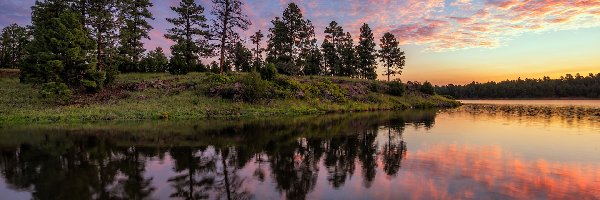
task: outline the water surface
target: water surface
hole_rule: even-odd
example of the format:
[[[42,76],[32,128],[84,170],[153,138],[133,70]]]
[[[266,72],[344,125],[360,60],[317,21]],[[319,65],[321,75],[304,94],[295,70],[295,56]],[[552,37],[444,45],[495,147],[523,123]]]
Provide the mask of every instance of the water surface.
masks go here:
[[[502,105],[535,105],[556,106],[583,106],[596,107],[600,107],[600,100],[458,100],[464,104],[488,104],[497,105],[501,104]]]
[[[498,113],[475,113],[458,110],[430,111],[385,112],[288,118],[228,121],[133,123],[6,127],[0,130],[0,199],[266,199],[599,199],[600,193],[600,122],[575,118],[569,121],[553,115],[537,116],[517,116]]]

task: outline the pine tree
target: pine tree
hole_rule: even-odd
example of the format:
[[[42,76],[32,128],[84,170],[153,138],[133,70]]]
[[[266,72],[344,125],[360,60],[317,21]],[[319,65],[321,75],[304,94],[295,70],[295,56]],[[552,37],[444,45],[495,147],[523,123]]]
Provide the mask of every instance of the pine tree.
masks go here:
[[[240,41],[236,42],[233,48],[231,48],[229,59],[237,71],[249,72],[253,70],[252,66],[250,62],[252,59],[252,55],[251,51],[247,48],[240,42],[238,42]]]
[[[297,75],[304,71],[303,69],[307,67],[309,57],[316,43],[314,28],[311,21],[304,19],[303,15],[299,7],[294,3],[290,3],[284,11],[281,18],[278,17],[272,21],[274,27],[270,29],[267,61],[276,64],[279,72],[284,74],[293,75]]]
[[[262,53],[264,49],[260,47],[260,44],[262,40],[264,37],[263,33],[259,30],[260,31],[255,32],[255,34],[251,36],[250,37],[251,40],[254,46],[256,47],[252,49],[254,56],[254,58],[253,67],[257,69],[262,65]]]
[[[331,37],[326,37],[324,41],[321,46],[322,50],[323,58],[323,66],[322,73],[324,73],[331,76],[335,74],[337,70],[335,69],[339,68],[339,57],[336,50],[335,46],[331,41],[330,43]]]
[[[354,77],[357,74],[355,65],[356,55],[351,34],[348,31],[345,36],[341,38],[340,43],[338,48],[338,52],[340,56],[341,67],[340,76]]]
[[[357,54],[357,60],[356,65],[357,63],[358,73],[360,78],[373,79],[377,79],[376,66],[376,51],[375,46],[376,46],[374,37],[372,31],[366,22],[360,29],[360,35],[358,45],[356,48]]]
[[[82,6],[88,6],[94,9],[86,9],[87,17],[83,17],[90,31],[91,35],[96,44],[96,60],[98,61],[97,68],[107,72],[107,82],[111,82],[116,78],[117,70],[116,62],[117,52],[116,48],[118,27],[116,18],[117,8],[117,0],[97,0],[86,2],[88,0],[80,0],[80,4],[84,4]]]
[[[200,57],[211,55],[212,51],[208,42],[209,36],[208,27],[204,14],[204,9],[201,5],[197,5],[193,0],[182,0],[178,7],[172,7],[170,8],[178,14],[178,18],[169,18],[166,20],[174,25],[174,27],[168,30],[168,34],[165,34],[165,37],[176,42],[176,45],[171,46],[172,56],[170,66],[171,73],[180,74],[185,74],[191,69],[195,68],[198,63],[199,56]]]
[[[326,64],[330,74],[334,76],[338,76],[342,75],[342,67],[340,51],[340,46],[345,36],[343,28],[336,23],[338,22],[332,21],[328,27],[324,31],[326,35],[324,39],[330,43],[323,43],[322,47],[325,54],[325,59],[327,59]]]
[[[305,64],[304,63],[303,74],[306,75],[320,75],[323,73],[322,68],[322,64],[323,56],[321,52],[316,44],[315,40],[315,44],[308,49],[303,55]]]
[[[65,1],[56,0],[54,1],[37,2],[32,8],[33,41],[26,47],[26,55],[21,70],[21,81],[24,82],[50,83],[48,82],[64,83],[74,88],[83,87],[92,90],[97,90],[103,87],[105,79],[105,73],[96,69],[96,61],[92,51],[95,49],[94,41],[89,38],[85,29],[80,21],[80,15],[71,11]]]
[[[0,36],[0,68],[15,68],[19,67],[22,61],[25,46],[29,43],[30,39],[30,32],[26,27],[22,27],[16,24],[12,24],[2,29],[2,32]]]
[[[293,65],[292,50],[293,45],[291,35],[287,27],[283,21],[278,16],[272,21],[273,27],[269,29],[269,33],[268,37],[269,39],[267,47],[267,56],[266,61],[276,65],[280,73],[287,73],[287,70],[282,67],[289,66]]]
[[[390,75],[398,74],[400,75],[405,64],[405,58],[404,53],[399,47],[399,43],[396,39],[394,35],[388,32],[384,34],[384,35],[381,39],[379,54],[379,58],[386,68],[386,73],[383,75],[387,75],[387,80],[390,81]]]
[[[212,13],[216,18],[213,21],[213,35],[217,36],[219,40],[219,45],[218,43],[216,47],[220,49],[220,63],[221,73],[224,73],[225,56],[227,52],[227,47],[232,46],[233,42],[238,40],[239,36],[235,29],[239,28],[246,31],[251,23],[247,16],[242,12],[242,8],[244,3],[239,0],[212,0],[214,5]]]
[[[122,27],[120,27],[119,36],[119,43],[120,45],[118,49],[121,59],[121,63],[119,67],[120,70],[126,72],[137,71],[139,68],[139,62],[145,50],[142,41],[143,38],[150,39],[148,33],[153,27],[146,21],[149,19],[154,19],[148,8],[154,5],[148,0],[121,0],[119,6],[120,8],[119,17]]]
[[[162,48],[158,46],[155,50],[148,52],[148,53],[141,61],[141,65],[143,69],[142,71],[145,72],[166,72],[168,68],[167,67],[169,61],[167,57],[164,53]]]
[[[305,67],[303,65],[304,58],[300,55],[304,54],[307,55],[303,52],[308,52],[315,43],[316,40],[314,40],[315,35],[314,28],[311,21],[304,19],[303,15],[298,5],[294,3],[290,3],[283,13],[282,20],[286,26],[291,37],[292,50],[291,55],[294,61],[301,68]]]

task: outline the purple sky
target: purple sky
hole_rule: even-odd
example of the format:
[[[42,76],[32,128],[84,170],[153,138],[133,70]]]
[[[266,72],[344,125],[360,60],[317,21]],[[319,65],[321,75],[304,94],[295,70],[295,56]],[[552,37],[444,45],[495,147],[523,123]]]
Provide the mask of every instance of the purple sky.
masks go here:
[[[428,79],[435,83],[465,83],[475,80],[479,81],[523,77],[540,77],[547,74],[556,77],[565,73],[577,73],[598,72],[600,60],[600,0],[246,0],[244,10],[254,24],[242,35],[244,39],[259,29],[266,34],[273,18],[281,15],[288,3],[293,2],[298,4],[307,18],[313,22],[319,41],[323,40],[323,29],[334,19],[356,38],[360,27],[364,23],[368,23],[374,31],[377,41],[386,32],[395,33],[407,55],[407,68],[400,78],[421,81]],[[164,19],[175,14],[168,8],[178,4],[180,0],[151,0],[154,4],[151,11],[156,19],[150,22],[154,29],[150,32],[151,40],[145,41],[146,49],[153,49],[160,46],[167,51],[172,42],[162,36],[171,25]],[[30,8],[36,0],[0,0],[0,28],[12,23],[25,25],[30,23]],[[205,7],[205,14],[210,18],[211,0],[195,0]]]

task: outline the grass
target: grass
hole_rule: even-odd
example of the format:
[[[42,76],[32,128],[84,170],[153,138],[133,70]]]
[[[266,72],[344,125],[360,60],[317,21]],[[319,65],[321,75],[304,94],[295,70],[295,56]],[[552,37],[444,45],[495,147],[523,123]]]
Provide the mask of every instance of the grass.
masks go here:
[[[0,124],[13,124],[71,122],[145,120],[189,120],[213,118],[252,118],[268,116],[291,116],[326,113],[383,110],[400,110],[412,108],[445,107],[457,106],[458,102],[436,95],[430,96],[417,93],[410,93],[400,97],[392,96],[380,91],[365,89],[376,84],[384,85],[384,82],[332,77],[290,77],[282,76],[275,81],[267,82],[269,90],[261,95],[270,97],[252,101],[241,101],[237,99],[224,98],[218,95],[213,95],[209,92],[224,85],[236,86],[237,80],[249,75],[245,74],[233,75],[230,81],[216,84],[210,81],[216,76],[206,73],[191,73],[186,75],[176,76],[164,73],[143,73],[121,74],[114,85],[97,94],[74,95],[73,101],[65,104],[52,103],[39,97],[39,85],[20,84],[18,77],[13,71],[0,76]],[[297,97],[299,92],[303,93],[303,97]]]

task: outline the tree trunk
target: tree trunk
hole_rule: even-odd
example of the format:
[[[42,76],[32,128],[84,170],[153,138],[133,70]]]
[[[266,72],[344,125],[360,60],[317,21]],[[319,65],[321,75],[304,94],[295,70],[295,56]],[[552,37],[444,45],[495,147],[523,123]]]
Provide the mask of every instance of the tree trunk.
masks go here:
[[[225,8],[223,20],[223,24],[221,36],[221,40],[220,59],[220,74],[223,74],[224,72],[224,61],[225,45],[227,37],[227,29],[229,18],[230,10],[229,12],[230,2],[227,0],[225,2]]]

